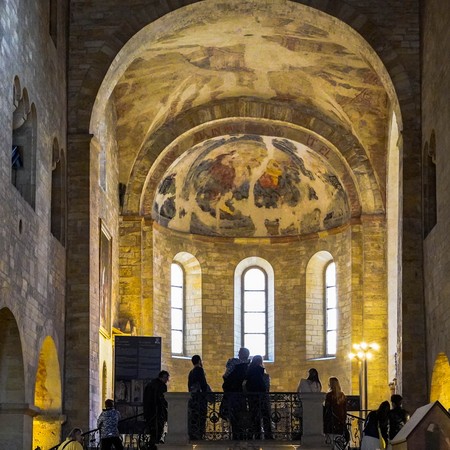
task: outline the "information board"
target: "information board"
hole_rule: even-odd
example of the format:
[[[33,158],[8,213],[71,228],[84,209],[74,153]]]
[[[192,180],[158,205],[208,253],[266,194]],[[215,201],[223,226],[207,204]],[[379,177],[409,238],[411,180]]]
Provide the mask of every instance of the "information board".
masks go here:
[[[115,336],[115,400],[117,403],[138,404],[142,403],[143,392],[145,384],[152,379],[157,377],[161,369],[161,337],[123,336]]]

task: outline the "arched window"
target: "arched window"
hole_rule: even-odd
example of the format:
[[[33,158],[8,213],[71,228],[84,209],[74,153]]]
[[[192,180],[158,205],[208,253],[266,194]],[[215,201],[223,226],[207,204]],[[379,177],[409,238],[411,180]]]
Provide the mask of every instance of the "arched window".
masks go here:
[[[259,354],[266,358],[268,353],[267,348],[267,323],[268,319],[267,315],[268,307],[267,284],[267,276],[264,270],[259,267],[252,267],[244,271],[242,285],[243,289],[242,314],[242,331],[242,346],[247,347],[250,351],[252,355]]]
[[[336,283],[336,268],[334,262],[330,262],[326,267],[325,272],[325,302],[324,300],[325,308],[325,344],[326,348],[325,351],[327,356],[331,356],[336,354],[337,342],[337,306]]]
[[[235,271],[235,334],[234,345],[236,353],[240,347],[247,347],[252,355],[260,354],[266,360],[274,360],[274,273],[271,265],[264,259],[257,257],[249,257],[239,263]]]
[[[36,141],[37,117],[35,105],[29,102],[28,94],[26,89],[21,89],[19,80],[16,76],[14,83],[14,105],[12,133],[11,164],[11,181],[22,197],[34,208],[35,204],[36,178]]]
[[[185,294],[184,289],[185,284],[184,281],[184,272],[181,266],[176,263],[172,263],[171,266],[171,336],[172,354],[177,354],[181,355],[184,354],[184,298]]]
[[[336,265],[331,254],[326,251],[320,251],[313,255],[308,263],[306,271],[306,302],[305,306],[306,320],[306,324],[305,328],[306,332],[306,359],[319,359],[325,357],[335,357],[337,349],[337,328],[338,304],[336,282]]]

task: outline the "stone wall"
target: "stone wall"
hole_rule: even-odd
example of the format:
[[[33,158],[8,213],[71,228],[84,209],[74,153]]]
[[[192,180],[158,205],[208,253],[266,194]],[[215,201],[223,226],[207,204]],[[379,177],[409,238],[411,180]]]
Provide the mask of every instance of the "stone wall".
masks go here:
[[[424,240],[424,268],[427,334],[426,336],[428,349],[427,358],[428,386],[431,386],[433,370],[440,354],[447,358],[446,369],[443,373],[449,373],[448,360],[450,356],[450,303],[449,299],[450,285],[448,270],[450,263],[450,242],[448,238],[448,228],[450,217],[450,181],[448,175],[450,168],[450,131],[448,125],[450,114],[450,62],[445,56],[450,50],[450,32],[448,27],[450,12],[444,1],[435,0],[425,2],[423,10],[423,46],[422,55],[423,61],[422,80],[422,149],[425,158],[429,157],[436,170],[437,223]],[[448,378],[443,388],[448,392]],[[427,155],[428,151],[435,153]]]
[[[370,396],[374,407],[388,395],[386,351],[387,330],[383,328],[387,312],[384,284],[383,258],[373,254],[382,246],[384,232],[382,223],[375,219],[367,219],[363,225],[365,242],[356,236],[354,245],[351,238],[352,232],[349,227],[338,232],[311,236],[307,239],[216,239],[183,234],[154,225],[153,244],[155,274],[153,294],[154,310],[154,335],[163,337],[163,367],[177,375],[171,379],[170,391],[186,391],[187,372],[191,369],[190,354],[184,358],[170,357],[170,265],[174,256],[181,251],[191,253],[200,262],[202,282],[202,355],[209,382],[214,390],[221,390],[222,378],[226,360],[235,355],[234,334],[234,272],[238,263],[249,255],[263,258],[271,264],[274,270],[275,286],[275,359],[266,363],[267,371],[271,374],[273,391],[292,391],[296,389],[299,379],[305,375],[308,368],[317,367],[326,390],[328,376],[338,376],[345,392],[358,394],[357,367],[353,367],[357,375],[352,379],[352,364],[347,357],[354,339],[360,339],[362,315],[358,292],[353,295],[352,289],[360,286],[352,284],[353,272],[357,278],[363,264],[362,249],[366,255],[364,289],[371,293],[364,319],[369,324],[366,339],[378,342],[382,349],[370,364],[371,389]],[[337,358],[306,359],[307,321],[315,318],[306,315],[307,265],[313,255],[324,250],[329,252],[336,262],[339,311],[339,335]]]
[[[0,139],[1,143],[0,210],[1,223],[0,238],[0,311],[5,307],[12,312],[20,334],[21,349],[17,347],[17,358],[23,358],[25,387],[21,395],[23,405],[21,414],[30,415],[34,405],[36,376],[41,347],[45,338],[49,335],[57,350],[58,377],[62,377],[64,364],[65,270],[66,265],[64,244],[53,237],[50,230],[52,171],[52,149],[55,138],[61,150],[66,151],[66,24],[67,2],[58,2],[58,31],[55,43],[50,36],[48,2],[32,2],[20,0],[5,0],[0,3],[0,90],[2,100],[0,104]],[[35,178],[32,184],[35,191],[34,206],[25,200],[11,182],[12,117],[14,109],[13,91],[15,78],[20,81],[20,95],[27,91],[30,105],[34,104],[36,111],[36,134],[34,138],[34,146],[36,153]],[[15,449],[32,448],[31,423],[28,416],[23,422],[22,443],[16,440],[8,441],[8,448]],[[19,383],[20,378],[8,372],[8,364],[0,358],[0,379],[4,380],[10,377]],[[0,403],[8,403],[9,394],[4,391],[0,398]],[[0,338],[0,349],[9,338],[3,334]],[[57,435],[53,440],[53,446],[60,439]],[[7,405],[2,405],[3,412],[8,409]]]

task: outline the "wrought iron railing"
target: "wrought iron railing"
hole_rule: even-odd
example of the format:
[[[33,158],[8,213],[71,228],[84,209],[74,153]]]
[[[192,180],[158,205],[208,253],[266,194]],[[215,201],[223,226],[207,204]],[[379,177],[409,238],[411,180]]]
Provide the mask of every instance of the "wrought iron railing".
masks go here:
[[[300,404],[296,393],[199,393],[193,395],[188,405],[188,432],[191,440],[219,441],[224,440],[247,440],[251,439],[289,441],[301,439],[301,427]]]
[[[197,393],[190,396],[187,409],[187,431],[190,442],[201,441],[254,440],[270,440],[273,444],[277,441],[296,441],[300,443],[302,435],[302,408],[297,393]],[[145,450],[149,448],[150,436],[142,413],[131,417],[123,419],[119,422],[119,430],[122,436],[125,450]],[[346,449],[356,450],[360,448],[362,432],[363,418],[359,415],[347,414],[347,435],[335,437],[334,445],[337,450]],[[100,449],[100,435],[99,428],[83,433],[84,450],[95,450]],[[50,449],[57,450],[58,445]]]

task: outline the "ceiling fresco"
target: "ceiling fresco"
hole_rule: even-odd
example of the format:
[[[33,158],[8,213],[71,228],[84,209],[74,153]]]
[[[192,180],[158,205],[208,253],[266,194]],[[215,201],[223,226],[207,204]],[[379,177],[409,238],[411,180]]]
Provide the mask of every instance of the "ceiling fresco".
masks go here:
[[[119,182],[126,187],[122,213],[148,215],[155,196],[158,208],[153,213],[160,222],[184,231],[223,235],[235,235],[238,221],[243,228],[242,235],[258,236],[295,235],[336,226],[345,221],[348,213],[348,200],[326,190],[320,177],[310,183],[315,192],[323,191],[320,200],[308,200],[305,206],[307,177],[299,167],[289,170],[275,144],[275,137],[281,142],[290,140],[312,174],[347,173],[356,190],[350,196],[353,209],[376,214],[384,212],[386,185],[386,156],[391,110],[389,85],[376,54],[356,32],[335,18],[303,5],[289,1],[211,0],[180,8],[145,27],[126,44],[113,63],[98,96],[99,112],[105,99],[113,110],[118,156]],[[154,191],[163,173],[167,176],[158,189],[169,186],[169,155],[177,153],[166,150],[181,139],[186,139],[197,128],[216,121],[230,121],[229,129],[221,133],[229,144],[219,146],[215,151],[210,173],[204,166],[191,165],[201,172],[203,186],[196,186],[195,195],[191,192],[188,201],[196,210],[184,213],[179,210],[181,202],[180,176],[174,177],[176,196]],[[243,132],[234,125],[236,120],[247,121],[259,118],[268,128],[254,133],[263,136],[272,136],[272,141],[252,139],[246,143],[253,149],[265,147],[266,152],[279,152],[274,168],[267,162],[261,163],[269,181],[272,171],[283,170],[275,199],[268,195],[264,180],[252,181],[258,187],[246,197],[239,183],[239,168],[232,167],[232,158],[228,153],[221,156],[218,149],[229,151],[231,136]],[[282,124],[307,130],[312,139],[329,143],[338,155],[345,171],[315,162],[289,132],[274,134],[272,129]],[[235,171],[235,179],[229,180],[219,189],[214,180],[203,179],[219,170]],[[293,220],[280,219],[274,211],[289,207],[293,209],[306,208],[304,214],[292,213]],[[284,182],[294,183],[294,172],[302,179],[296,186],[302,207],[290,205],[297,197]],[[93,134],[99,134],[101,114],[95,113],[92,120]],[[246,211],[242,204],[253,200],[252,211]],[[184,173],[179,162],[176,166],[176,174]],[[222,192],[227,182],[230,187],[227,195]],[[182,160],[190,161],[191,153]],[[198,139],[187,147],[196,146]],[[318,208],[311,208],[316,201]]]
[[[329,164],[305,146],[286,139],[254,135],[232,135],[208,140],[195,146],[183,154],[169,167],[158,186],[154,201],[153,216],[156,221],[169,228],[179,231],[212,236],[258,237],[291,236],[316,232],[340,226],[349,220],[350,213],[347,195],[339,179]]]

